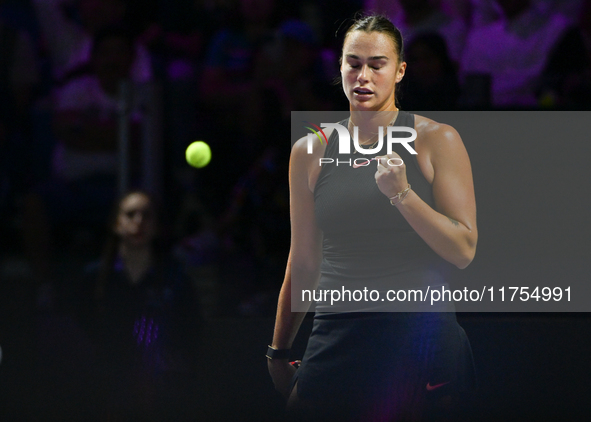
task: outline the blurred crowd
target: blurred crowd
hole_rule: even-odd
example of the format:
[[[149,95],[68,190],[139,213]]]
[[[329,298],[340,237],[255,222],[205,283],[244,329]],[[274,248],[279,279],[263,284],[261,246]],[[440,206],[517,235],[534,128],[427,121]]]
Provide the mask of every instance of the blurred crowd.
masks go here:
[[[161,189],[150,193],[163,205],[159,225],[168,254],[187,274],[194,288],[193,298],[203,316],[228,315],[272,315],[290,247],[288,173],[290,112],[300,110],[342,110],[348,105],[338,83],[340,44],[349,18],[361,10],[386,13],[402,31],[407,70],[397,102],[408,111],[449,110],[542,109],[585,110],[591,106],[591,0],[339,0],[293,2],[282,0],[0,0],[0,221],[3,276],[14,275],[30,280],[35,307],[70,309],[84,283],[87,264],[100,258],[111,229],[107,215],[123,192],[118,190],[120,119],[125,107],[130,147],[129,188],[145,188],[145,142],[153,120],[160,120],[159,144],[156,149]],[[203,139],[212,147],[213,161],[203,169],[191,169],[184,160],[184,148],[196,139]],[[135,88],[148,85],[158,87],[159,113],[150,114],[140,95],[122,103],[122,80]]]
[[[300,0],[0,0],[0,342],[5,356],[0,371],[8,391],[28,402],[33,393],[61,416],[61,399],[77,398],[93,420],[96,408],[112,412],[97,419],[115,420],[126,412],[152,414],[174,400],[190,400],[198,389],[195,353],[203,321],[212,316],[274,316],[290,244],[288,173],[291,111],[347,109],[348,103],[338,83],[341,39],[352,16],[359,11],[380,12],[389,16],[402,31],[407,69],[397,101],[405,111],[454,110],[585,110],[591,107],[591,0]],[[189,168],[183,155],[187,146],[200,138],[212,147],[212,162],[202,169]],[[123,167],[118,156],[125,137],[129,164]]]

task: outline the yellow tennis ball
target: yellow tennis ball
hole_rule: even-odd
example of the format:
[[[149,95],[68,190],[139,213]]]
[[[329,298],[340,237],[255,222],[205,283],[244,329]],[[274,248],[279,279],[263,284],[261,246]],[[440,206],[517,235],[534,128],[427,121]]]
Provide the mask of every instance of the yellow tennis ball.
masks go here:
[[[203,141],[197,141],[192,143],[187,147],[186,152],[186,161],[192,166],[197,168],[201,168],[206,166],[210,162],[211,158],[211,150],[208,144]]]

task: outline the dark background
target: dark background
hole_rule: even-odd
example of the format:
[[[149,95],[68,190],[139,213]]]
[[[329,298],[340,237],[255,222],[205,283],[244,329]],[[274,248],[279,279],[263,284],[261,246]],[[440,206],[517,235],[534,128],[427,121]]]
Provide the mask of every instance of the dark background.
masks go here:
[[[589,281],[589,155],[590,64],[580,49],[580,37],[575,36],[556,63],[550,57],[536,105],[498,108],[481,89],[484,78],[461,85],[456,66],[447,67],[436,91],[426,88],[410,62],[400,106],[454,126],[460,132],[472,161],[478,211],[479,242],[475,260],[466,270],[453,272],[453,286],[572,286],[573,306],[545,308],[556,312],[526,312],[526,304],[517,302],[490,314],[468,306],[458,317],[472,344],[480,386],[472,420],[498,421],[587,420],[589,413],[591,334]],[[268,375],[264,353],[272,337],[275,307],[289,245],[289,217],[286,206],[289,115],[279,113],[285,105],[276,93],[267,97],[264,123],[283,122],[254,136],[222,124],[249,107],[228,106],[215,111],[204,97],[203,74],[210,63],[208,47],[221,28],[241,28],[237,2],[212,2],[217,6],[207,11],[206,2],[173,1],[129,2],[125,22],[139,39],[155,23],[164,33],[149,44],[154,80],[163,92],[161,178],[164,228],[196,285],[203,314],[195,371],[168,380],[155,414],[146,415],[140,407],[116,420],[137,420],[278,421],[284,406]],[[114,420],[96,405],[95,393],[113,388],[102,383],[90,363],[94,348],[71,312],[71,294],[85,265],[99,258],[105,235],[105,216],[67,223],[53,245],[57,275],[53,284],[58,299],[52,308],[39,306],[39,281],[33,274],[23,241],[24,201],[28,194],[50,177],[51,153],[56,141],[52,129],[52,92],[67,82],[56,77],[52,60],[31,1],[0,1],[1,21],[28,34],[33,46],[38,77],[17,120],[3,90],[0,147],[0,345],[4,354],[0,369],[0,420]],[[343,110],[348,106],[339,86],[333,85],[341,41],[334,34],[341,21],[363,7],[362,1],[310,2],[324,26],[315,39],[297,38],[323,55],[300,78],[309,77],[324,110]],[[195,139],[207,139],[215,153],[211,165],[198,171],[184,163],[184,148]],[[286,19],[311,17],[299,3],[282,1],[269,27],[277,30]],[[194,65],[189,80],[173,79],[168,66],[179,57]],[[307,317],[295,342],[293,358],[301,358],[312,321]],[[224,74],[223,83],[255,80],[248,65],[238,79]],[[223,221],[210,244],[203,235],[210,221]],[[80,22],[78,3],[73,1],[63,12],[73,21]],[[232,165],[218,159],[229,152],[240,151]],[[252,253],[262,237],[264,254]],[[434,51],[430,59],[450,62]],[[293,109],[307,109],[291,97]],[[184,42],[165,44],[179,34]],[[2,90],[11,85],[2,73]],[[179,46],[191,40],[196,44],[184,49]],[[577,30],[586,28],[582,23],[572,25]],[[328,61],[328,71],[317,72]],[[283,35],[294,37],[287,26]]]

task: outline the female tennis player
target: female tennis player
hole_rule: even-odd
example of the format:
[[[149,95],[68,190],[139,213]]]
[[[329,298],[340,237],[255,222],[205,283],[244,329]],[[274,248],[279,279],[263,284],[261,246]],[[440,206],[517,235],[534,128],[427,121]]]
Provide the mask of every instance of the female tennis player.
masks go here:
[[[427,420],[459,417],[454,412],[466,392],[473,388],[473,368],[471,351],[465,333],[456,320],[453,303],[441,303],[432,308],[424,304],[384,299],[389,291],[399,294],[413,290],[441,289],[446,286],[446,271],[453,265],[463,269],[473,260],[477,243],[476,210],[471,168],[468,155],[459,134],[453,127],[399,109],[396,99],[396,88],[406,72],[401,33],[386,17],[376,15],[358,18],[347,30],[342,48],[341,65],[342,86],[350,105],[350,117],[341,123],[353,134],[357,127],[360,147],[374,152],[365,155],[357,152],[352,142],[350,154],[339,154],[337,131],[326,131],[328,143],[317,143],[310,155],[305,137],[294,144],[290,158],[291,248],[279,301],[273,339],[267,353],[269,370],[275,386],[288,400],[288,414],[296,420],[353,421]],[[357,300],[355,308],[326,302],[317,304],[312,332],[299,368],[289,362],[289,350],[306,312],[291,312],[292,292],[317,288],[322,291],[368,289],[377,291],[381,300]],[[396,142],[388,154],[386,142],[380,142],[379,126],[407,127],[416,129],[417,136],[410,149]],[[358,165],[319,164],[320,158],[353,159]]]

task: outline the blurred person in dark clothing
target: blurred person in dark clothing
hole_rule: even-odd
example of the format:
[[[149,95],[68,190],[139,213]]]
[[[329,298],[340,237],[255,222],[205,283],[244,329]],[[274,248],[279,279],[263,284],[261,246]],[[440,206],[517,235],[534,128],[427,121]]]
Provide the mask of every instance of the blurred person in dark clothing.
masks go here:
[[[444,7],[440,1],[428,0],[399,0],[395,1],[373,0],[367,0],[365,6],[367,10],[379,10],[390,17],[400,30],[407,47],[417,36],[428,33],[436,33],[443,37],[448,47],[448,53],[452,60],[456,62],[460,59],[466,38],[467,28],[465,21],[448,7]]]
[[[570,28],[551,52],[542,78],[538,92],[540,103],[543,107],[553,107],[583,109],[588,109],[591,104],[591,1],[585,0],[577,23]]]
[[[403,89],[401,97],[401,102],[407,110],[452,110],[456,108],[460,92],[456,66],[449,57],[445,41],[439,34],[431,33],[417,36],[407,48],[407,62],[410,66],[403,84]]]
[[[61,83],[65,83],[92,59],[93,41],[97,34],[105,29],[114,25],[124,25],[127,7],[126,0],[31,0],[36,10],[42,35],[51,59],[52,71],[55,80]],[[145,46],[134,41],[132,47],[134,54],[134,59],[131,66],[130,75],[135,82],[146,82],[152,79],[152,72],[149,54]]]
[[[320,55],[321,51],[319,42],[312,28],[306,22],[296,19],[289,19],[281,23],[278,30],[274,48],[267,51],[259,65],[257,76],[261,81],[264,96],[267,100],[274,97],[278,103],[267,107],[265,115],[270,116],[276,113],[276,118],[284,120],[281,125],[277,125],[277,129],[287,127],[291,117],[291,111],[306,110],[332,110],[331,99],[334,95],[331,89],[330,75],[324,74],[324,69],[317,64],[321,61]]]
[[[17,26],[6,17],[0,14],[0,99],[0,165],[0,216],[4,218],[4,212],[13,204],[15,197],[23,193],[31,182],[29,158],[31,143],[29,128],[29,108],[40,80],[40,76],[37,66],[37,56],[34,44],[28,33]],[[0,0],[0,7],[4,4],[6,0]]]
[[[220,268],[223,274],[220,278],[239,292],[243,300],[237,310],[239,314],[250,316],[269,316],[274,312],[278,289],[276,281],[282,273],[290,235],[289,228],[289,193],[287,184],[281,175],[287,171],[289,150],[268,146],[265,150],[242,176],[231,192],[229,205],[220,221],[219,230],[223,248]]]
[[[227,26],[216,33],[213,37],[207,49],[206,60],[201,83],[201,100],[206,106],[214,108],[221,113],[220,119],[234,125],[239,124],[249,124],[248,119],[233,120],[240,111],[245,100],[252,101],[251,97],[258,88],[254,74],[258,57],[266,46],[272,41],[273,29],[277,23],[275,19],[275,0],[240,0],[238,13],[234,15]]]
[[[232,157],[232,165],[228,166],[226,161],[222,159],[214,160],[202,173],[215,174],[217,179],[215,190],[212,194],[213,208],[221,211],[227,201],[227,195],[242,173],[262,150],[260,141],[264,122],[269,118],[263,114],[266,106],[262,96],[262,79],[257,76],[264,53],[273,43],[274,29],[277,25],[275,0],[236,0],[237,10],[228,16],[227,25],[214,34],[206,50],[205,62],[199,82],[198,107],[201,121],[206,122],[202,135],[208,138],[214,157]]]
[[[85,281],[79,291],[78,312],[81,321],[96,346],[100,366],[105,372],[97,376],[106,395],[104,404],[111,412],[130,412],[135,415],[160,410],[171,400],[183,400],[190,391],[190,380],[193,369],[192,361],[197,343],[200,314],[197,299],[191,281],[180,264],[174,260],[163,245],[156,207],[150,195],[141,191],[132,191],[121,198],[109,223],[109,235],[101,259],[87,267]]]
[[[91,72],[72,80],[56,92],[54,103],[54,130],[58,141],[53,153],[51,178],[33,189],[25,199],[24,222],[24,236],[25,248],[38,281],[50,283],[55,276],[54,255],[56,235],[66,235],[72,233],[72,224],[94,224],[106,220],[110,205],[115,197],[117,164],[118,124],[119,103],[117,93],[120,81],[130,76],[134,55],[132,36],[122,27],[110,27],[98,33],[94,41]],[[132,135],[137,135],[141,116],[137,105],[132,105]]]
[[[500,19],[487,25],[473,28],[469,34],[460,64],[460,78],[464,81],[475,75],[490,75],[490,92],[493,106],[498,107],[536,108],[539,104],[538,91],[549,57],[565,34],[571,24],[565,16],[545,9],[543,4],[529,0],[495,0],[503,14]]]

